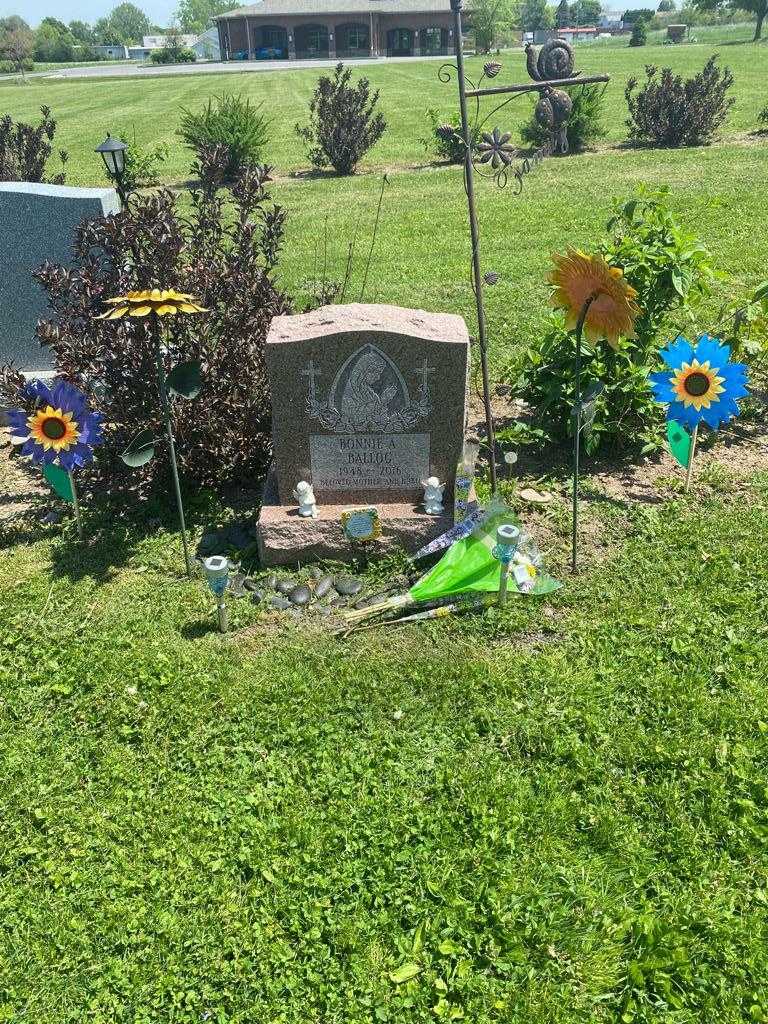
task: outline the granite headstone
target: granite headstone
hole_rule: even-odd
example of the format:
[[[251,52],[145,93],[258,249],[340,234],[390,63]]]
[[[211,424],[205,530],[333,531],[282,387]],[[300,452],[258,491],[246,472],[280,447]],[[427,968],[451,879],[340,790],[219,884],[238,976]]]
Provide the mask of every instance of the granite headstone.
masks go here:
[[[0,363],[13,362],[17,368],[26,371],[45,371],[52,367],[50,356],[37,339],[35,329],[38,319],[45,316],[49,308],[45,291],[31,274],[47,261],[68,266],[72,265],[76,229],[84,220],[97,218],[120,211],[118,195],[112,188],[81,188],[22,182],[0,182]]]
[[[266,343],[266,363],[272,393],[273,464],[269,494],[261,516],[260,545],[264,562],[289,561],[292,546],[299,557],[343,555],[345,546],[339,518],[344,507],[375,504],[380,507],[383,540],[418,543],[446,526],[441,517],[426,516],[422,508],[423,481],[434,475],[445,485],[447,524],[456,468],[463,449],[469,365],[469,337],[462,317],[383,305],[351,304],[324,307],[307,314],[274,318]],[[318,506],[318,519],[295,521],[294,487],[302,479],[312,483]]]

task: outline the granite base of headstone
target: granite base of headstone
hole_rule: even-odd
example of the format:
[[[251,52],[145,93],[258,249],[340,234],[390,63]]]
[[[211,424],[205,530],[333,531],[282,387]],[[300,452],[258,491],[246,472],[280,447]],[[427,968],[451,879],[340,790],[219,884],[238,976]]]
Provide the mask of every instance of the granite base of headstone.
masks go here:
[[[353,304],[324,307],[307,314],[274,318],[266,343],[266,363],[272,392],[274,456],[258,527],[258,543],[262,565],[278,565],[325,558],[349,560],[356,554],[353,544],[345,537],[341,517],[345,508],[375,505],[381,518],[381,537],[368,547],[372,555],[400,547],[410,552],[453,526],[452,496],[457,464],[461,456],[466,422],[469,363],[469,337],[462,317],[382,305]],[[441,516],[426,515],[423,505],[423,482],[434,475],[445,485],[445,510]],[[317,504],[317,518],[301,517],[292,492],[301,479],[312,483]]]
[[[73,262],[73,250],[77,229],[83,221],[99,218],[120,211],[119,197],[113,188],[82,188],[23,182],[0,182],[0,364],[13,363],[16,368],[30,375],[50,373],[53,365],[49,351],[41,345],[36,335],[36,323],[50,312],[47,295],[32,273],[47,262],[70,267]]]

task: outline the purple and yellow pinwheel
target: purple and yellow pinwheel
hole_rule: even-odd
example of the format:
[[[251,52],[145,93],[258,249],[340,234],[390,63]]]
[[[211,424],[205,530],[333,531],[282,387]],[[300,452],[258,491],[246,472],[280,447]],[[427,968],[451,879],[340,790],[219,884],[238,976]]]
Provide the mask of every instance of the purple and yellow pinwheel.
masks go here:
[[[666,365],[664,371],[649,375],[656,401],[668,405],[667,418],[694,431],[702,421],[714,431],[723,424],[739,414],[738,400],[748,394],[746,365],[730,362],[731,349],[706,334],[700,337],[695,345],[681,335],[660,353]]]
[[[36,399],[36,408],[31,414],[25,410],[15,410],[8,413],[12,444],[22,445],[21,453],[42,466],[57,464],[68,473],[93,461],[93,448],[102,442],[101,415],[89,410],[85,396],[78,389],[61,380],[50,386],[39,379],[27,385],[27,393]]]

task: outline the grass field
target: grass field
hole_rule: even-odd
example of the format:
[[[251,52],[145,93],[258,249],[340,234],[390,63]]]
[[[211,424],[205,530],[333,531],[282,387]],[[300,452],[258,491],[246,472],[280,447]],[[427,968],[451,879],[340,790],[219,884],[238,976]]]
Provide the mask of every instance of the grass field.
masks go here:
[[[211,93],[240,91],[263,104],[273,123],[273,140],[266,154],[278,177],[274,197],[289,210],[288,239],[280,272],[290,291],[301,292],[305,280],[316,275],[327,247],[328,274],[341,278],[349,244],[356,237],[357,267],[348,296],[357,298],[371,235],[383,170],[389,178],[376,256],[376,273],[365,298],[431,309],[450,309],[472,319],[472,296],[468,285],[466,212],[459,169],[434,165],[418,139],[426,134],[425,110],[432,105],[449,117],[455,101],[454,85],[441,85],[434,61],[372,66],[365,71],[381,92],[381,103],[391,128],[352,179],[302,177],[309,165],[293,126],[303,120],[317,71],[110,80],[60,81],[36,80],[27,88],[0,83],[0,109],[31,118],[41,103],[49,103],[60,124],[57,141],[70,151],[68,181],[89,186],[102,182],[100,161],[93,149],[108,131],[127,126],[141,141],[164,140],[172,151],[164,170],[168,182],[183,181],[191,158],[176,135],[181,107],[199,107]],[[749,287],[763,279],[768,255],[768,233],[755,227],[766,222],[767,201],[764,190],[754,187],[768,156],[768,137],[748,135],[757,127],[757,114],[767,100],[768,46],[747,44],[722,47],[721,60],[733,69],[735,106],[718,144],[701,149],[636,151],[619,145],[626,136],[624,86],[630,74],[641,75],[644,64],[667,62],[684,75],[695,73],[713,50],[708,46],[624,48],[582,47],[577,53],[584,72],[604,71],[612,75],[606,106],[607,143],[597,153],[550,160],[527,179],[522,197],[481,184],[478,195],[486,259],[503,277],[488,297],[496,364],[508,358],[519,338],[541,324],[545,312],[543,275],[551,250],[569,244],[592,246],[603,232],[615,198],[626,198],[637,185],[668,186],[676,212],[711,248],[721,269]],[[528,99],[515,100],[499,117],[510,129],[531,113]],[[505,55],[511,79],[525,81],[522,53]],[[479,61],[470,61],[471,71],[479,71]],[[717,298],[705,312],[715,311]]]
[[[513,600],[506,610],[341,641],[321,629],[284,624],[245,601],[231,603],[232,636],[212,632],[210,597],[181,576],[178,540],[151,520],[135,522],[110,509],[93,515],[94,543],[83,552],[57,527],[5,532],[0,538],[0,1020],[21,1024],[406,1024],[458,1020],[481,1024],[731,1024],[768,1021],[768,727],[764,688],[768,673],[768,473],[751,465],[724,467],[714,448],[691,499],[663,484],[644,502],[613,497],[586,480],[584,571],[573,578],[564,571],[569,523],[562,481],[548,481],[558,500],[538,520],[548,565],[567,585],[547,601]],[[291,214],[281,275],[296,290],[316,269],[327,233],[330,271],[337,272],[358,224],[358,251],[366,252],[384,169],[390,177],[369,298],[463,313],[472,323],[464,197],[457,169],[431,166],[419,146],[427,105],[450,113],[454,88],[437,83],[435,63],[371,67],[391,129],[357,177],[310,179],[292,125],[301,118],[317,72],[0,85],[0,111],[30,118],[43,101],[53,108],[75,183],[100,183],[95,146],[109,129],[134,124],[142,139],[166,138],[173,147],[167,178],[181,181],[188,157],[173,139],[180,109],[224,88],[263,98],[274,119],[275,196]],[[496,368],[542,323],[549,250],[596,241],[617,198],[640,184],[668,185],[675,212],[711,247],[720,268],[749,285],[765,278],[768,255],[767,143],[749,135],[766,95],[768,49],[748,44],[721,49],[736,78],[736,107],[718,145],[665,152],[623,148],[623,82],[646,63],[668,61],[687,75],[705,62],[710,46],[580,49],[580,67],[609,70],[608,144],[595,153],[547,161],[526,181],[523,196],[479,188],[486,268],[503,274],[488,298]],[[201,504],[189,511],[196,533],[211,522]],[[400,565],[373,568],[371,585]],[[512,57],[515,78],[524,78],[520,54]]]

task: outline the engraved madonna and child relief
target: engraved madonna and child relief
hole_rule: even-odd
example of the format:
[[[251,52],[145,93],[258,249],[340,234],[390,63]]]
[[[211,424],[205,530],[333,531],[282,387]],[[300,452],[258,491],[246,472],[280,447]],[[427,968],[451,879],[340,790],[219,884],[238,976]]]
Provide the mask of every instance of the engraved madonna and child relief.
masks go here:
[[[413,428],[432,412],[429,378],[435,371],[426,360],[416,372],[418,393],[412,398],[404,377],[394,362],[373,344],[368,343],[357,349],[340,367],[325,398],[320,396],[317,382],[320,375],[311,360],[303,373],[308,378],[307,413],[331,434],[314,434],[309,436],[312,479],[319,492],[347,493],[361,497],[368,493],[399,491],[404,494],[417,493],[423,475],[429,475],[430,437],[429,433],[413,433]]]
[[[428,376],[436,371],[425,360],[417,374],[420,380],[416,401],[412,401],[403,375],[393,361],[373,344],[366,344],[354,352],[339,369],[325,401],[318,396],[317,379],[320,375],[311,360],[304,372],[309,384],[306,406],[308,414],[328,430],[344,434],[378,431],[385,433],[396,433],[411,430],[419,420],[429,415],[432,410]]]

